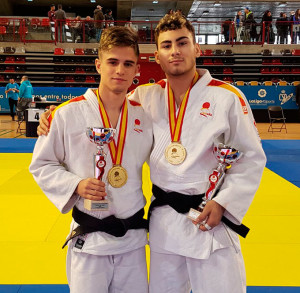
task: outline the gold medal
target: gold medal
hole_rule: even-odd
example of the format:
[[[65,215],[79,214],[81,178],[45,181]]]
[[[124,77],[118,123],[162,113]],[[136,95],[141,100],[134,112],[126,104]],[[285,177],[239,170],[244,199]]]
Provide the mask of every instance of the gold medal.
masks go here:
[[[127,172],[125,168],[121,166],[126,137],[127,130],[128,114],[128,110],[127,101],[125,97],[122,109],[121,117],[119,134],[116,146],[114,139],[109,145],[109,148],[113,165],[113,166],[108,172],[107,178],[110,185],[115,188],[119,188],[126,184],[128,176]],[[97,91],[97,97],[98,99],[100,112],[103,123],[105,127],[110,126],[110,121],[99,95],[99,91]]]
[[[178,165],[180,164],[185,160],[186,156],[186,149],[180,143],[176,142],[172,142],[165,150],[165,156],[168,162],[173,165]]]
[[[168,162],[173,165],[179,165],[185,160],[186,156],[186,149],[181,145],[180,140],[183,122],[188,102],[190,92],[193,86],[199,79],[199,74],[196,72],[191,84],[180,104],[177,115],[176,114],[176,103],[175,98],[173,92],[169,83],[168,84],[168,107],[170,134],[172,143],[165,149],[165,157]]]
[[[127,173],[126,169],[119,165],[114,165],[109,171],[107,176],[109,184],[113,187],[115,188],[119,188],[126,184],[128,176]]]

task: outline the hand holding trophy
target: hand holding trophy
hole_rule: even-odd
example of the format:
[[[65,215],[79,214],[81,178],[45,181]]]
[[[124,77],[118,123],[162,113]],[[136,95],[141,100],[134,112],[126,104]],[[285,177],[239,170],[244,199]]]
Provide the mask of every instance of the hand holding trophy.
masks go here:
[[[218,165],[209,176],[209,187],[205,194],[202,202],[199,206],[197,210],[191,208],[187,217],[192,220],[196,220],[203,210],[208,201],[212,199],[217,191],[220,187],[224,179],[227,169],[229,169],[233,163],[235,163],[242,155],[242,153],[235,149],[222,143],[215,143],[214,145],[213,152],[218,162]]]
[[[106,165],[106,155],[104,151],[104,144],[108,144],[112,141],[115,134],[116,130],[112,128],[96,127],[88,127],[86,131],[86,135],[87,135],[91,142],[95,143],[97,146],[97,152],[94,156],[94,174],[95,178],[102,181],[102,178],[104,173],[104,169]],[[109,203],[108,200],[95,201],[87,199],[84,199],[84,207],[89,210],[96,211],[104,211],[108,210]]]

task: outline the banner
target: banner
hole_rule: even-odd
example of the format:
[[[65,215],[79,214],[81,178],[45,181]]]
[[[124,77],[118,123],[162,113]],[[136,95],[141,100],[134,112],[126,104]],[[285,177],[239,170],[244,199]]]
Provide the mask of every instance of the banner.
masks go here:
[[[267,109],[268,106],[280,106],[284,109],[298,109],[298,106],[296,104],[296,86],[237,86],[245,95],[252,109]],[[84,94],[88,88],[84,87],[33,87],[34,93],[33,97],[46,97],[47,101],[61,101],[63,102]],[[9,108],[8,99],[5,93],[5,87],[0,87],[0,113],[10,113]]]
[[[284,109],[298,109],[296,102],[296,86],[237,86],[245,95],[252,109],[266,109],[270,106],[280,106]]]
[[[33,87],[34,94],[33,97],[44,97],[49,101],[61,101],[63,102],[84,94],[88,88],[84,87]],[[5,91],[5,87],[0,87],[0,113],[10,113],[8,99],[6,96]]]

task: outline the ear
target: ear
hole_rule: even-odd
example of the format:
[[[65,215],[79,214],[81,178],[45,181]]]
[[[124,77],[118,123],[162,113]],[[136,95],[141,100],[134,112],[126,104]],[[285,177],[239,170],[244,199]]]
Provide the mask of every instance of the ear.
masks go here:
[[[97,72],[101,75],[101,63],[100,59],[96,58],[98,59],[95,59],[95,64]]]
[[[201,49],[199,44],[197,43],[195,43],[195,52],[196,58],[199,57],[200,57],[201,53]]]
[[[155,59],[157,64],[160,64],[159,54],[158,51],[156,51],[154,52],[155,56]]]
[[[140,72],[140,64],[137,64],[136,67],[136,77]]]

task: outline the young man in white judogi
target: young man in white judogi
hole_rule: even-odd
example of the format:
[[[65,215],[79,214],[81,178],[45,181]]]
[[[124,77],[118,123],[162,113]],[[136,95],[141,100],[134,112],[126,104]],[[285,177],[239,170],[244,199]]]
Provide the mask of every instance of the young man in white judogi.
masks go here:
[[[202,213],[193,224],[184,213],[179,213],[168,205],[159,206],[153,209],[150,221],[150,246],[151,250],[150,293],[172,292],[177,293],[188,293],[192,289],[193,293],[246,293],[245,270],[238,235],[219,221],[223,215],[236,224],[240,224],[248,208],[259,185],[265,164],[265,156],[257,132],[254,119],[245,96],[236,88],[221,81],[212,78],[207,70],[196,70],[195,60],[200,54],[199,45],[195,43],[195,37],[192,25],[182,16],[176,14],[165,16],[159,23],[155,31],[157,46],[156,59],[166,74],[167,80],[160,81],[158,84],[141,86],[134,91],[129,98],[140,101],[146,113],[151,117],[153,125],[154,143],[150,158],[150,171],[152,183],[168,195],[174,192],[192,196],[205,193],[208,186],[208,177],[217,165],[213,152],[213,144],[216,139],[243,152],[243,157],[227,171],[223,185],[215,198],[208,202]],[[175,149],[179,155],[175,157],[175,163],[170,154]],[[183,159],[177,165],[177,158]],[[153,188],[154,193],[155,198],[157,188]]]
[[[77,215],[71,224],[72,238],[75,228],[85,225],[80,222],[87,217],[87,222],[104,220],[113,215],[119,220],[116,227],[111,227],[118,235],[109,232],[95,231],[91,233],[77,234],[69,242],[67,261],[67,274],[71,293],[82,293],[129,292],[148,293],[147,272],[145,257],[145,245],[147,241],[146,231],[142,220],[145,201],[142,191],[142,166],[149,155],[152,144],[152,129],[151,120],[147,118],[140,104],[132,102],[125,98],[128,88],[139,69],[137,64],[139,52],[137,42],[137,35],[128,28],[112,27],[103,32],[99,49],[99,59],[96,59],[96,68],[101,77],[100,87],[96,90],[90,89],[82,96],[69,101],[56,108],[50,117],[51,123],[51,129],[48,135],[39,137],[34,150],[30,171],[39,185],[47,196],[63,214],[73,209],[73,216]],[[116,129],[115,142],[115,156],[112,150],[112,142],[104,147],[107,154],[103,181],[94,178],[93,155],[96,151],[96,145],[90,141],[86,134],[87,127],[111,127]],[[113,187],[110,183],[103,182],[113,166],[127,174],[122,186]],[[91,211],[84,208],[84,200],[102,200],[108,196],[109,209],[105,211]],[[132,224],[139,227],[123,231],[123,227],[134,214],[139,216]]]
[[[150,293],[189,293],[191,289],[196,293],[246,293],[245,271],[238,236],[221,222],[223,214],[233,223],[240,224],[248,208],[259,185],[266,159],[256,129],[254,119],[244,94],[236,88],[221,81],[212,78],[207,70],[196,70],[195,60],[200,54],[199,45],[195,43],[195,37],[192,25],[183,16],[177,14],[167,15],[161,20],[156,29],[156,38],[157,46],[156,59],[166,74],[167,80],[163,80],[153,85],[140,86],[130,94],[129,98],[140,102],[153,124],[154,144],[150,159],[151,182],[155,185],[154,194],[158,190],[171,195],[175,192],[189,196],[204,194],[208,186],[208,177],[218,164],[213,154],[213,144],[216,139],[243,152],[243,157],[227,171],[223,185],[215,198],[207,203],[202,213],[193,224],[184,213],[179,212],[167,205],[159,205],[152,210],[149,233],[151,253],[150,278]],[[170,151],[177,150],[182,161],[177,164],[170,159]],[[43,133],[46,125],[41,125],[38,132]]]

